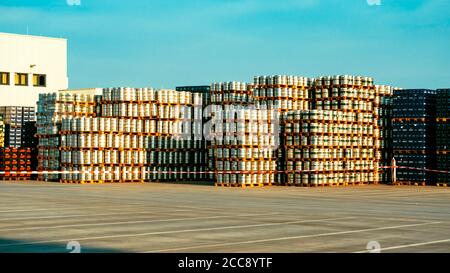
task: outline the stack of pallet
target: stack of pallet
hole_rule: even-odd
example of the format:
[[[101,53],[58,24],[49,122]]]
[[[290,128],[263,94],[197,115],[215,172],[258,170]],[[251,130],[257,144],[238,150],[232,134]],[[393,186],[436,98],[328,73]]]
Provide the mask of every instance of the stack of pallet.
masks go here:
[[[63,174],[61,182],[66,183],[92,183],[115,182],[139,182],[144,180],[143,176],[146,160],[145,142],[142,136],[138,136],[136,128],[142,128],[142,120],[107,118],[78,117],[74,118],[63,118],[61,129],[61,162]]]
[[[38,145],[38,140],[36,136],[37,132],[36,122],[34,121],[29,121],[31,122],[26,122],[23,124],[21,132],[22,136],[21,141],[21,146],[19,147],[24,147],[29,148],[36,149]]]
[[[26,122],[33,122],[35,119],[35,107],[10,106],[2,106],[0,109],[0,114],[3,115],[3,121],[5,125],[5,130],[4,147],[22,147],[22,129]]]
[[[310,92],[313,79],[299,76],[275,75],[277,76],[255,76],[253,82],[253,95],[256,108],[261,109],[275,109],[280,113],[284,113],[288,111],[299,110],[309,110],[311,106]],[[276,182],[280,184],[286,183],[286,176],[284,172],[288,166],[285,165],[286,151],[282,147],[284,145],[280,145],[276,152],[277,158],[277,167]],[[281,132],[285,127],[282,123],[280,128]],[[281,144],[284,139],[280,134]]]
[[[226,186],[237,186],[241,187],[248,186],[270,185],[275,183],[276,163],[276,156],[275,152],[278,145],[278,112],[273,110],[243,109],[239,108],[235,110],[228,109],[217,113],[213,118],[211,146],[214,158],[214,168],[216,172],[215,179],[217,185]]]
[[[87,89],[81,90],[61,91],[57,93],[40,94],[38,103],[36,127],[37,127],[38,147],[38,171],[50,173],[42,173],[38,177],[39,180],[50,181],[59,181],[61,176],[57,173],[51,173],[61,171],[61,158],[60,153],[61,137],[59,133],[61,126],[62,118],[79,117],[96,117],[96,93],[99,91],[95,89]]]
[[[343,76],[328,76],[316,78],[312,89],[313,109],[321,111],[333,110],[330,114],[334,121],[338,116],[332,131],[324,127],[319,129],[318,134],[325,133],[332,137],[328,141],[333,140],[333,144],[329,143],[324,143],[325,155],[321,160],[330,161],[338,165],[339,179],[330,168],[323,167],[322,182],[319,175],[317,179],[324,185],[330,185],[338,183],[362,184],[379,183],[377,168],[381,158],[380,129],[378,125],[378,99],[373,83],[373,79],[369,77],[351,76],[345,75]],[[308,118],[313,120],[317,118],[315,112]],[[346,161],[343,167],[339,167],[342,161]],[[324,119],[328,115],[324,113]],[[336,160],[334,154],[338,155]],[[311,181],[316,182],[315,178]]]
[[[376,171],[375,150],[374,146],[375,134],[370,116],[359,116],[354,113],[346,111],[313,110],[309,111],[293,111],[285,114],[283,120],[285,127],[285,138],[284,142],[286,153],[287,184],[292,185],[300,185],[304,186],[366,184],[377,182]]]
[[[206,144],[208,149],[207,162],[208,160],[207,171],[210,171],[209,179],[213,181],[217,181],[217,176],[213,174],[216,170],[215,146],[212,140],[215,133],[215,123],[219,121],[218,127],[223,126],[223,120],[220,118],[224,115],[224,111],[236,111],[237,108],[244,109],[249,106],[254,106],[253,86],[244,82],[231,81],[227,82],[212,83],[210,86],[210,99],[208,103],[208,107],[205,115],[207,119],[203,121],[205,125]]]
[[[284,112],[294,110],[306,110],[310,109],[310,102],[309,95],[312,79],[304,77],[280,75],[275,76],[255,76],[253,86],[253,97],[255,102],[255,106],[260,109],[276,109],[280,112]]]
[[[420,170],[423,169],[431,169],[435,168],[436,141],[434,135],[436,128],[436,91],[432,90],[417,89],[411,90],[397,90],[394,92],[393,105],[393,117],[392,121],[393,133],[393,153],[398,166],[408,167],[397,170],[397,180],[398,184],[418,184],[422,185],[434,183],[435,178],[433,173]]]
[[[97,103],[100,105],[97,118],[92,117],[78,118],[71,117],[62,119],[61,160],[64,174],[61,182],[70,183],[136,182],[153,181],[200,181],[204,180],[205,150],[201,136],[202,124],[202,95],[197,93],[181,92],[170,90],[156,90],[149,88],[104,88],[102,97],[97,99]]]
[[[252,86],[246,83],[233,81],[231,82],[227,82],[215,83],[211,84],[210,92],[211,94],[211,104],[216,105],[242,105],[244,106],[253,104],[254,100],[252,94]]]
[[[0,148],[4,147],[4,125],[3,116],[4,115],[0,114]]]
[[[206,166],[206,145],[202,135],[203,105],[203,94],[198,92],[192,92],[169,90],[157,90],[155,94],[156,98],[152,105],[155,109],[155,115],[147,120],[156,129],[155,134],[149,136],[148,141],[149,145],[148,152],[149,180],[157,182],[186,182],[205,181],[209,177],[205,174]]]
[[[104,88],[102,92],[102,97],[96,100],[98,107],[97,117],[70,117],[62,119],[61,136],[61,155],[62,169],[64,173],[60,182],[65,183],[82,183],[129,182],[143,182],[145,178],[147,140],[144,134],[146,132],[144,118],[152,116],[152,110],[149,102],[154,98],[146,96],[153,93],[146,89],[120,88]],[[148,126],[146,130],[156,130]]]
[[[437,92],[437,103],[436,107],[437,125],[436,135],[437,161],[437,169],[440,170],[450,172],[450,89],[438,89]],[[450,185],[450,174],[446,173],[437,173],[437,181],[439,185]]]
[[[211,103],[211,86],[209,85],[207,86],[186,86],[176,87],[176,91],[182,91],[191,92],[195,94],[200,94],[202,99],[202,103],[201,108],[198,104],[194,98],[194,109],[197,113],[194,114],[194,124],[200,124],[195,126],[197,128],[201,125],[202,127],[194,137],[194,140],[198,141],[201,135],[201,144],[196,146],[202,147],[197,149],[198,156],[200,157],[200,160],[194,161],[202,164],[201,169],[205,174],[200,177],[206,182],[212,182],[214,179],[214,174],[210,172],[210,168],[212,168],[212,164],[208,159],[208,147],[210,146],[210,142],[207,139],[203,133],[203,124],[207,124],[210,120],[207,114],[208,108]],[[199,117],[200,113],[202,115],[200,119]]]
[[[378,110],[378,125],[380,129],[380,146],[382,154],[381,162],[379,163],[384,167],[379,169],[379,180],[384,183],[389,183],[391,180],[391,171],[386,167],[391,165],[391,161],[393,156],[392,151],[392,99],[393,93],[395,88],[389,86],[381,85],[375,85],[375,91],[377,95],[375,103],[379,105]]]
[[[28,180],[31,178],[32,164],[32,148],[0,148],[0,180]]]

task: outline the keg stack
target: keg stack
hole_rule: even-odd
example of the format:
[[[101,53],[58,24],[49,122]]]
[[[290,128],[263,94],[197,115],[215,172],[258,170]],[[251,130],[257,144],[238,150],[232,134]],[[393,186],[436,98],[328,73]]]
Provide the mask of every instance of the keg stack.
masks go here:
[[[7,148],[0,148],[0,180],[30,180],[31,176],[32,166],[32,148],[21,148],[9,147]]]
[[[186,86],[176,87],[176,91],[184,91],[191,92],[198,97],[193,97],[194,101],[193,105],[194,107],[194,122],[196,130],[192,130],[195,134],[193,137],[194,140],[202,140],[201,145],[201,150],[197,150],[200,154],[200,160],[194,162],[203,162],[201,167],[202,171],[205,171],[205,175],[201,176],[203,182],[211,183],[214,179],[214,175],[211,171],[208,166],[210,164],[208,158],[208,147],[210,143],[207,139],[203,133],[203,124],[207,124],[210,120],[210,118],[207,114],[209,110],[209,105],[211,105],[211,85],[203,86]],[[200,106],[198,100],[200,94],[202,105]],[[211,161],[211,169],[213,165]]]
[[[284,136],[285,138],[287,185],[307,186],[354,185],[376,183],[376,167],[374,141],[374,130],[371,124],[371,117],[360,118],[352,112],[335,110],[312,110],[308,111],[292,111],[283,115],[283,122],[285,126]]]
[[[450,89],[437,89],[437,102],[436,107],[437,125],[436,134],[437,156],[437,170],[450,171]],[[437,175],[437,179],[438,185],[450,186],[450,174],[440,173]]]
[[[217,176],[215,173],[216,169],[215,148],[215,143],[213,140],[213,135],[217,134],[216,129],[222,127],[224,122],[221,117],[224,115],[224,111],[235,111],[238,109],[245,109],[246,107],[254,105],[254,100],[252,92],[252,85],[244,82],[231,81],[227,82],[222,82],[212,83],[210,86],[210,98],[206,114],[207,118],[204,122],[205,126],[206,140],[206,144],[208,149],[207,162],[207,170],[209,173],[209,179],[217,183]]]
[[[62,119],[61,134],[61,165],[64,173],[61,180],[62,183],[101,183],[124,182],[144,182],[147,162],[147,142],[144,118],[152,116],[150,105],[155,90],[143,88],[103,88],[101,97],[95,96],[97,115],[88,117],[70,117]]]
[[[380,165],[385,166],[390,166],[393,155],[392,152],[392,98],[395,88],[390,86],[380,85],[375,85],[375,91],[377,95],[375,103],[379,103],[378,112],[378,125],[380,128],[380,146],[382,154]],[[390,183],[391,179],[391,170],[386,168],[379,168],[379,178],[380,182],[386,183]]]
[[[0,114],[0,148],[3,148],[5,143],[4,142],[5,139],[4,138],[5,134],[4,133],[5,126],[4,125],[3,116],[4,115]]]
[[[254,104],[254,99],[252,94],[253,86],[246,83],[242,82],[231,81],[233,82],[227,82],[215,83],[211,84],[210,92],[211,94],[211,105],[232,105],[234,106],[239,105],[246,106]]]
[[[275,75],[277,76],[255,76],[253,80],[253,95],[256,108],[261,109],[276,109],[280,114],[285,113],[288,111],[309,110],[311,106],[310,92],[313,79],[299,76]],[[285,149],[283,149],[283,143],[284,138],[280,135],[281,144],[277,150],[277,168],[278,172],[276,176],[277,183],[282,184],[286,183],[286,174],[283,172],[286,170],[285,161]],[[280,132],[284,131],[284,125],[280,124]]]
[[[393,154],[396,160],[398,166],[421,169],[434,169],[436,161],[436,140],[434,136],[436,129],[436,91],[423,89],[410,89],[408,90],[395,90],[393,100],[393,117],[392,121],[393,133]],[[397,184],[404,184],[409,185],[413,184],[422,185],[432,184],[436,181],[433,173],[419,170],[401,168],[397,170]]]
[[[145,142],[143,137],[138,135],[137,130],[131,130],[131,128],[142,128],[142,120],[99,117],[77,117],[75,118],[63,118],[61,128],[61,163],[63,172],[61,182],[66,183],[93,183],[116,182],[143,182],[145,169],[146,157]]]
[[[209,177],[205,174],[207,149],[206,144],[202,136],[203,102],[204,98],[202,93],[168,90],[158,90],[155,94],[155,101],[151,104],[154,109],[154,116],[147,120],[145,128],[147,128],[147,122],[154,130],[154,135],[149,136],[148,159],[148,180],[152,182],[205,182]]]
[[[236,186],[241,187],[271,185],[275,183],[276,165],[276,149],[278,145],[278,127],[279,113],[275,110],[245,109],[240,108],[234,109],[227,109],[216,112],[216,115],[212,117],[213,121],[211,140],[211,150],[214,159],[215,181],[217,186]]]
[[[45,172],[61,171],[61,160],[60,153],[61,137],[59,133],[61,126],[62,118],[79,117],[94,117],[96,108],[95,95],[91,94],[85,94],[69,91],[61,91],[57,93],[40,94],[38,103],[36,127],[37,127],[38,147],[38,171]],[[44,173],[38,175],[38,180],[49,181],[59,181],[61,176],[56,173]]]
[[[278,75],[276,76],[255,76],[253,86],[253,95],[256,108],[263,109],[276,109],[280,112],[285,112],[295,110],[310,110],[310,86],[312,82],[310,78],[294,76]]]
[[[311,186],[320,185],[334,185],[367,184],[378,183],[379,179],[377,171],[377,166],[381,159],[380,142],[380,130],[378,126],[378,107],[372,79],[367,77],[345,76],[327,76],[315,79],[314,85],[311,89],[312,105],[313,110],[300,112],[287,113],[283,121],[285,128],[284,137],[286,168],[288,177],[287,184]]]

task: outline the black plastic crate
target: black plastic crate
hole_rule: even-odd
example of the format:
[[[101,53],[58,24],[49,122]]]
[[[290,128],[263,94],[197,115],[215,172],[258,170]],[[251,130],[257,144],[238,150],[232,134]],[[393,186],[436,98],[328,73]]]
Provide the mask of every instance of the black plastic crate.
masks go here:
[[[394,91],[392,113],[393,118],[435,118],[436,112],[436,91],[432,90],[424,89],[410,89],[406,90],[398,90]]]
[[[23,147],[36,148],[38,144],[38,138],[34,136],[37,134],[36,122],[25,122],[22,127],[21,130],[22,136],[21,143],[21,147]]]

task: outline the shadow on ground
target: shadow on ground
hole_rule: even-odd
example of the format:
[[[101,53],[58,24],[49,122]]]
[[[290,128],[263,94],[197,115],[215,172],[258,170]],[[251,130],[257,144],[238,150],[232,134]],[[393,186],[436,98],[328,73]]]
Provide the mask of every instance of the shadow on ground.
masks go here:
[[[69,242],[65,243],[48,243],[30,244],[30,241],[0,238],[0,253],[71,253],[74,249],[74,245],[76,249],[76,243],[71,246],[67,246]],[[100,248],[89,246],[83,246],[83,243],[81,241],[80,249],[80,253],[120,253],[121,251],[115,249],[105,248]]]

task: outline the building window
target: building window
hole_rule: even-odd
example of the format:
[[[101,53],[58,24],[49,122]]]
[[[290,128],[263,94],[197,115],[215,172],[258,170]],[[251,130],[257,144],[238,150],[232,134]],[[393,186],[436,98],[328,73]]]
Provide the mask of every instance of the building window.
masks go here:
[[[22,86],[27,86],[28,84],[28,75],[24,73],[15,73],[15,85]]]
[[[8,72],[0,72],[0,85],[9,85],[10,81],[10,80],[9,76],[10,77]]]
[[[45,87],[46,85],[46,75],[40,74],[33,74],[33,86],[38,87]]]

